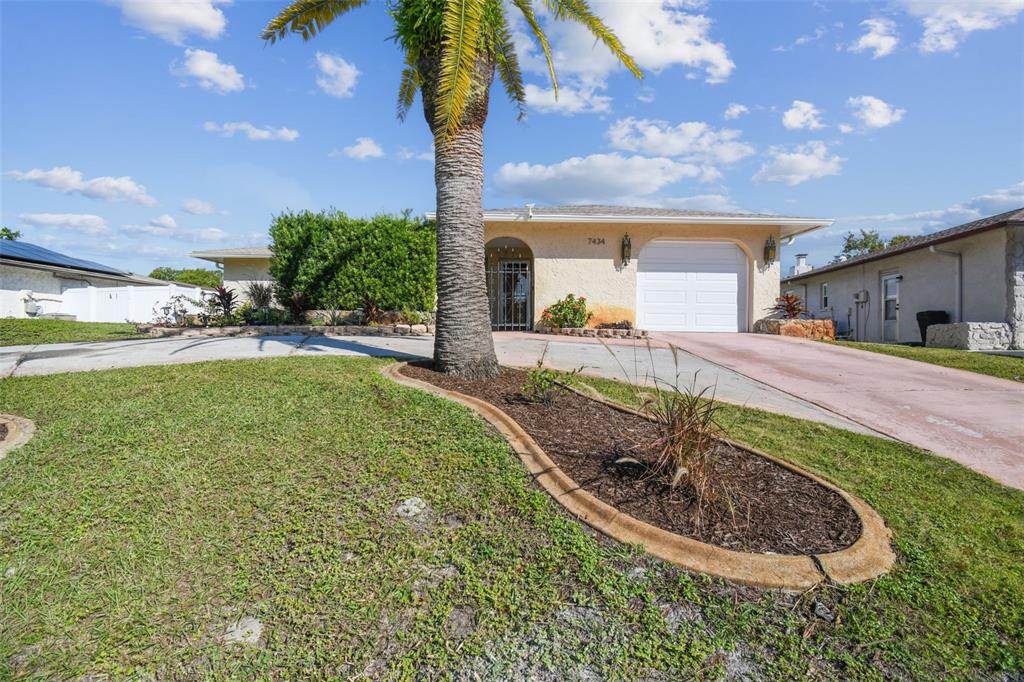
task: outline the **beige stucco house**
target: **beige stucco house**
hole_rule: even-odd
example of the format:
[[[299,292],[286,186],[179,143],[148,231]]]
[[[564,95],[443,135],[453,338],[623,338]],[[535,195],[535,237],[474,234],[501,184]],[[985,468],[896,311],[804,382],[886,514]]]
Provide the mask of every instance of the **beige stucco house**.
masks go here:
[[[839,332],[861,341],[898,343],[923,342],[915,315],[922,311],[946,311],[951,324],[963,326],[965,334],[970,323],[976,323],[972,332],[1005,334],[998,327],[1005,327],[1009,346],[1024,348],[1024,209],[1018,209],[915,238],[901,245],[785,278],[781,284],[783,293],[792,293],[803,297],[810,316],[835,320]]]
[[[828,220],[771,215],[607,206],[526,207],[484,210],[486,263],[493,328],[497,330],[531,329],[539,320],[544,308],[571,293],[586,297],[594,315],[592,325],[625,321],[647,330],[748,331],[756,320],[767,315],[777,296],[780,272],[776,254],[783,241],[832,223]],[[270,252],[266,247],[195,252],[191,255],[223,266],[225,285],[244,297],[244,287],[251,281],[269,281]]]

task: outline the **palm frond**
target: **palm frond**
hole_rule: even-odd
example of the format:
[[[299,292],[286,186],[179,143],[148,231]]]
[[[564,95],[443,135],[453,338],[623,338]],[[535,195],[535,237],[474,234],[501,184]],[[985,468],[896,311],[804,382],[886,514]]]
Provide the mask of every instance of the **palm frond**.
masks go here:
[[[446,0],[442,24],[442,50],[436,95],[435,128],[436,142],[440,145],[450,140],[460,125],[465,108],[469,100],[479,47],[482,22],[486,0]]]
[[[419,74],[412,61],[411,55],[407,55],[406,64],[402,71],[399,92],[397,110],[397,115],[400,121],[404,121],[415,100],[415,95],[420,86],[420,79]]]
[[[526,98],[523,78],[511,32],[507,23],[507,18],[503,16],[501,24],[496,31],[495,60],[497,70],[510,100],[517,108],[517,120],[522,120],[526,114]]]
[[[554,15],[556,19],[574,21],[584,26],[599,40],[639,79],[643,79],[643,74],[633,59],[625,50],[617,36],[594,14],[586,0],[545,0],[546,5]]]
[[[558,88],[557,79],[550,45],[547,37],[538,22],[533,9],[532,0],[513,0],[514,5],[519,9],[539,44],[544,54],[552,84],[555,97],[557,100]]]
[[[270,21],[261,33],[261,37],[272,44],[286,36],[289,32],[302,34],[304,40],[308,40],[315,36],[338,17],[367,3],[369,0],[295,0]]]

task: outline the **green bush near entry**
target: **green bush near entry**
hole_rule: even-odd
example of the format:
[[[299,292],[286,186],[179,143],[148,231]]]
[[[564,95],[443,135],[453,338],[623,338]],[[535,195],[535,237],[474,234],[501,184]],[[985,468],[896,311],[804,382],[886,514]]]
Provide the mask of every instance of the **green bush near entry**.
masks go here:
[[[291,301],[301,296],[307,309],[365,309],[369,303],[382,310],[429,310],[434,307],[436,268],[435,234],[433,224],[421,219],[413,219],[409,212],[400,215],[382,214],[369,218],[353,218],[340,211],[318,211],[285,212],[275,218],[270,228],[272,258],[271,273],[276,282],[278,300]]]

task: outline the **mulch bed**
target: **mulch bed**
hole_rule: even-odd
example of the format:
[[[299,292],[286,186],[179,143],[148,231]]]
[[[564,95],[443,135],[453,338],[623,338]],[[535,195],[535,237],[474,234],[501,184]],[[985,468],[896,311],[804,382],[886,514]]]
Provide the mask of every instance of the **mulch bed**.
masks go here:
[[[751,452],[721,442],[714,458],[714,477],[728,493],[727,499],[703,505],[699,512],[695,493],[682,484],[673,490],[647,468],[614,463],[625,456],[650,465],[658,455],[650,444],[659,437],[656,424],[568,391],[552,404],[526,402],[520,392],[527,378],[526,371],[504,368],[496,379],[466,380],[434,372],[427,363],[404,367],[404,375],[484,400],[500,409],[517,421],[567,475],[596,497],[626,513],[663,529],[732,550],[793,555],[826,553],[849,547],[862,533],[856,513],[839,494]]]

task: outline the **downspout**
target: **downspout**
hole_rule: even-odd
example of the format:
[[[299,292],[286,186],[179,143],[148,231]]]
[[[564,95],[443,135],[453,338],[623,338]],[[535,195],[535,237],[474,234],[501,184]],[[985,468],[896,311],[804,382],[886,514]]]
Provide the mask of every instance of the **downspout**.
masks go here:
[[[947,251],[938,249],[933,244],[928,250],[932,253],[956,258],[956,287],[957,291],[956,302],[956,317],[955,322],[963,322],[963,277],[962,252]]]

